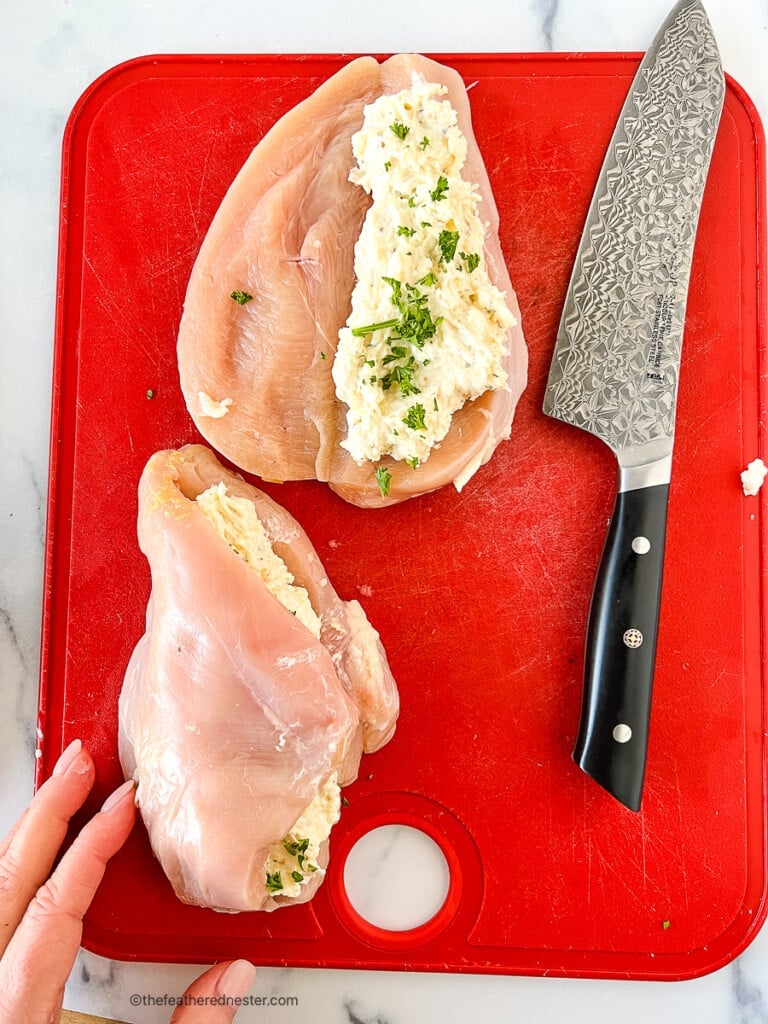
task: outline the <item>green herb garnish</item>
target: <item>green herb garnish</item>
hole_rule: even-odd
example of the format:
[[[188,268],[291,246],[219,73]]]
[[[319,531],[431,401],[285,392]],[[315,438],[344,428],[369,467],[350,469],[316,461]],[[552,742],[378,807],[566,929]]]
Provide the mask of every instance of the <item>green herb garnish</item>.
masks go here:
[[[380,379],[382,390],[387,391],[396,384],[404,398],[411,395],[419,394],[421,389],[413,382],[413,374],[416,369],[415,361],[412,354],[406,364],[394,367]]]
[[[409,408],[407,413],[402,422],[413,430],[426,429],[425,418],[425,409],[420,403],[416,403]]]
[[[148,389],[146,392],[146,399],[151,400],[155,397],[155,393],[153,389]]]
[[[372,333],[378,330],[382,330],[398,326],[399,320],[395,318],[393,319],[360,327],[353,328],[351,332],[354,337],[362,337]]]
[[[397,235],[399,236],[412,237],[416,232],[416,228],[410,228],[401,224],[397,229]]]
[[[459,231],[454,231],[442,230],[439,236],[439,244],[441,251],[443,261],[447,263],[451,261],[455,254],[459,238]]]
[[[465,262],[467,271],[470,273],[474,271],[478,266],[480,261],[480,255],[477,253],[472,253],[468,254],[462,251],[460,253],[461,259]]]
[[[391,475],[385,466],[378,466],[375,472],[376,479],[380,492],[382,496],[388,496],[390,491]]]
[[[410,468],[415,470],[419,464],[419,459],[414,456],[405,459],[406,463]]]
[[[393,132],[400,140],[404,140],[408,134],[410,129],[402,123],[395,122],[389,126]]]
[[[269,892],[277,892],[283,890],[283,884],[280,870],[272,873],[267,872],[266,877],[266,887]]]
[[[430,141],[428,137],[424,136],[420,143],[419,144],[422,149],[426,149],[426,148],[430,143]]]
[[[291,876],[294,882],[301,883],[304,879],[304,875],[297,871],[292,871]]]
[[[238,304],[242,306],[252,300],[253,296],[248,292],[239,290],[235,290],[230,294],[230,298]]]
[[[440,175],[438,179],[436,186],[430,193],[431,199],[436,202],[444,199],[446,191],[448,190],[448,182],[445,176]]]
[[[386,161],[384,164],[384,168],[386,172],[390,172],[389,171],[391,167],[391,161]]]

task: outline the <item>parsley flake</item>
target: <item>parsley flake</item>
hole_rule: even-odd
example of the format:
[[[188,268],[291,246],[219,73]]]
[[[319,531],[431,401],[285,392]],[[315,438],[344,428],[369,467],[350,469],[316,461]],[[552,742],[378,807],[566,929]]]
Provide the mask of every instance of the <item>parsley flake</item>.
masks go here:
[[[355,337],[363,337],[376,331],[391,328],[398,325],[399,320],[396,318],[351,329],[351,334]]]
[[[401,141],[405,139],[409,132],[410,128],[400,122],[395,122],[389,126],[391,130]]]
[[[478,267],[480,260],[480,255],[477,253],[472,253],[468,254],[462,251],[461,251],[459,255],[464,262],[469,273],[473,272]]]
[[[375,472],[376,479],[380,492],[382,496],[388,496],[390,491],[391,474],[385,466],[378,466]]]
[[[414,430],[426,429],[425,418],[425,409],[419,402],[409,407],[407,414],[402,421],[405,425]]]
[[[230,294],[230,298],[239,305],[243,306],[252,300],[253,296],[248,292],[240,290],[235,290]]]
[[[453,260],[456,250],[459,238],[459,231],[454,231],[442,230],[439,236],[439,244],[441,251],[443,261],[447,263]]]
[[[448,189],[448,182],[445,176],[441,175],[438,179],[436,186],[430,193],[431,199],[435,202],[445,199],[445,194]]]
[[[277,871],[273,873],[266,872],[266,887],[269,892],[279,892],[284,888],[280,871]]]

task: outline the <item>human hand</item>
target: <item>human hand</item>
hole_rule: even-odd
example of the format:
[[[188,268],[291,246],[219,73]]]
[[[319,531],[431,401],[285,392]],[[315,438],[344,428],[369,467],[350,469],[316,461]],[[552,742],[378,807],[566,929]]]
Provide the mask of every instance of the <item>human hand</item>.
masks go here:
[[[123,846],[135,822],[134,783],[128,780],[107,799],[100,812],[87,823],[51,874],[52,867],[73,815],[81,808],[95,781],[95,769],[91,756],[76,739],[64,750],[49,779],[39,789],[31,803],[0,847],[0,1021],[18,1024],[58,1024],[66,982],[80,946],[83,919],[104,874],[108,860]],[[245,996],[252,983],[255,970],[246,960],[216,965],[195,981],[185,993],[196,997],[222,995],[232,997]],[[234,1016],[235,1006],[180,1006],[171,1018],[171,1024],[230,1024]]]

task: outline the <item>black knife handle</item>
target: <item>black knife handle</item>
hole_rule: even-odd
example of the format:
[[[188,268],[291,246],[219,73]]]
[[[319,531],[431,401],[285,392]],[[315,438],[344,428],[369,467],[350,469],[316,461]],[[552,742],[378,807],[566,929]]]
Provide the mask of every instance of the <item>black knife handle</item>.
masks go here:
[[[640,808],[645,770],[651,699],[660,605],[669,484],[665,483],[618,492],[592,598],[586,642],[584,689],[580,725],[573,756],[578,765],[598,783],[634,812]]]

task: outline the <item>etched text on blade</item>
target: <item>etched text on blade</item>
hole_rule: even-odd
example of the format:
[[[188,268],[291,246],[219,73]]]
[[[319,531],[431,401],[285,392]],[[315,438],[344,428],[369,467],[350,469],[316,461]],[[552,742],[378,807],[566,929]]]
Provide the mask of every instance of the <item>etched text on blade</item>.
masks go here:
[[[724,86],[719,55],[704,12],[684,6],[663,36],[653,58],[644,62],[633,84],[605,164],[575,267],[561,323],[547,391],[546,411],[600,437],[618,452],[663,437],[672,437],[688,282],[700,203],[722,105]]]

